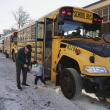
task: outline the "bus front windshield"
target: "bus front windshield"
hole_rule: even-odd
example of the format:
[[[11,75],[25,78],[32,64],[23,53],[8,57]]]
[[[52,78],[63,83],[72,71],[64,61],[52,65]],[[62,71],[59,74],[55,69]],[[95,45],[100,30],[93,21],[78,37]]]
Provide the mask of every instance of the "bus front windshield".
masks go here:
[[[73,21],[69,21],[65,20],[63,25],[62,25],[60,26],[59,24],[58,28],[55,28],[55,32],[58,31],[56,29],[60,29],[61,27],[62,26],[62,30],[64,30],[64,35],[62,36],[69,37],[75,37],[82,38],[93,39],[97,37],[99,39],[101,39],[101,26],[97,25],[82,23]]]

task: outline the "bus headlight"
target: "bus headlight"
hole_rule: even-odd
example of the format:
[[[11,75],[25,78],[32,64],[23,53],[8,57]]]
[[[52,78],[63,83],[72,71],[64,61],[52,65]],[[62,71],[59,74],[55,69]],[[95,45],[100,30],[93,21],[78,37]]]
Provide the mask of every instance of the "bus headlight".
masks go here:
[[[107,69],[105,67],[101,66],[84,66],[83,71],[88,73],[97,74],[108,74],[109,73]]]

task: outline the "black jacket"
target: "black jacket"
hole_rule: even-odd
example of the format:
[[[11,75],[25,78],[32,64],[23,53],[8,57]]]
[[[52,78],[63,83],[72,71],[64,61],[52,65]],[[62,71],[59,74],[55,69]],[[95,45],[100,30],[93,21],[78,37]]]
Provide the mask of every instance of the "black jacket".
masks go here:
[[[16,66],[20,67],[24,67],[24,63],[25,64],[29,65],[27,66],[31,65],[31,52],[27,52],[29,53],[25,54],[25,47],[22,48],[21,48],[17,51],[16,58]],[[26,62],[26,58],[27,60],[29,62]]]

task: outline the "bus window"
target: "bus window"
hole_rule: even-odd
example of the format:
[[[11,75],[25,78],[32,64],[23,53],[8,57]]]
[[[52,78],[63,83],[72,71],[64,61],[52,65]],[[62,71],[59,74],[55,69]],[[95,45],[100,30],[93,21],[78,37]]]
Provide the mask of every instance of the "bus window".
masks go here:
[[[18,32],[18,41],[20,41],[20,32]]]
[[[8,39],[8,42],[10,42],[10,36]]]
[[[7,44],[9,41],[9,37],[7,37]]]
[[[38,24],[38,38],[43,38],[43,24]]]
[[[99,26],[94,25],[90,24],[92,25],[88,24],[84,24],[83,26],[84,30],[84,37],[88,38],[92,38],[99,37],[101,40],[101,27]]]
[[[26,29],[24,29],[23,32],[23,40],[26,40]]]
[[[31,32],[31,39],[35,39],[35,30],[36,28],[34,24],[31,29],[32,29]]]
[[[22,41],[22,31],[20,31],[20,41]]]
[[[30,39],[30,27],[28,27],[27,30],[27,39]]]
[[[22,39],[24,42],[24,29],[22,32]]]
[[[71,37],[83,37],[83,26],[82,28],[83,23],[76,22],[70,21],[65,20],[64,23],[64,25],[63,25],[60,26],[59,24],[58,29],[57,27],[57,23],[55,27],[56,30],[57,28],[57,30],[60,29],[61,26],[62,26],[62,31],[63,29],[64,31],[64,36]],[[57,31],[55,30],[55,35],[56,33],[57,35]]]
[[[52,38],[52,23],[47,23],[46,28],[47,29],[46,32],[46,38]]]

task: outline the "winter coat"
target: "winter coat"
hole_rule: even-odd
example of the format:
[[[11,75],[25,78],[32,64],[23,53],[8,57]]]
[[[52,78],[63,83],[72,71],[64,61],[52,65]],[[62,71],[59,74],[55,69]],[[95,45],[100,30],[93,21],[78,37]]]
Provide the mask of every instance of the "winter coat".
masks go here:
[[[30,72],[35,72],[35,76],[42,76],[43,73],[42,66],[41,64],[37,63],[39,65],[36,67],[32,67],[30,70]]]
[[[27,64],[29,67],[31,64],[31,52],[27,52],[29,53],[25,54],[25,47],[22,48],[21,48],[17,51],[16,58],[16,66],[20,67],[24,67],[24,64]],[[27,62],[26,60],[27,58]]]

